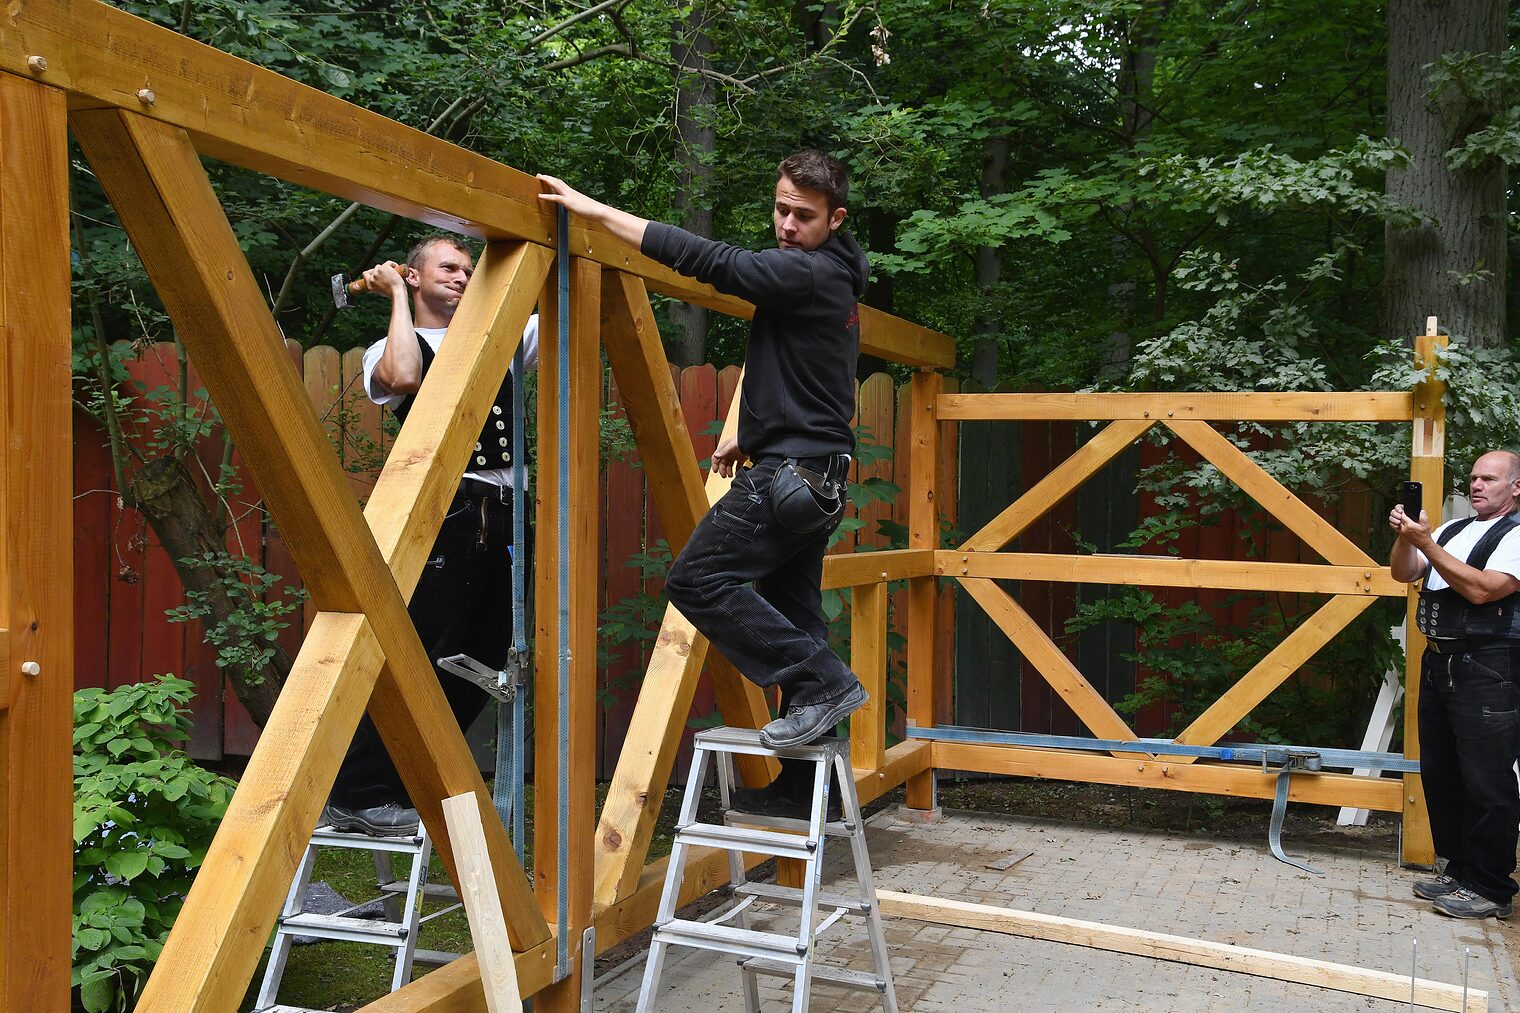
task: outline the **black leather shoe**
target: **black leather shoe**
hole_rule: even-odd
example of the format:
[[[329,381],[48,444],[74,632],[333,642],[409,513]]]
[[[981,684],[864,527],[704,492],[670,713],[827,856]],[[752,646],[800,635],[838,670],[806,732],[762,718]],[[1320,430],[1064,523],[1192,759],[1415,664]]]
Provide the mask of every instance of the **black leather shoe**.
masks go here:
[[[1415,881],[1412,888],[1414,895],[1423,899],[1432,900],[1451,894],[1460,888],[1461,884],[1449,875],[1441,874],[1432,879],[1424,879]]]
[[[419,830],[420,822],[417,810],[390,801],[382,805],[365,808],[350,808],[329,804],[323,808],[322,820],[338,831],[362,833],[373,837],[398,837],[415,835]]]
[[[781,785],[774,783],[764,789],[736,788],[731,799],[731,811],[753,815],[801,820],[811,820],[811,797],[800,801],[795,798]],[[842,807],[836,792],[831,791],[826,816],[826,822],[836,822],[842,819]]]
[[[760,738],[763,745],[772,748],[805,745],[821,737],[867,701],[868,696],[863,686],[857,680],[851,688],[832,701],[794,707],[784,715],[768,723],[761,731]]]
[[[1492,916],[1502,920],[1508,919],[1512,912],[1512,904],[1495,902],[1464,887],[1459,887],[1454,891],[1436,899],[1433,904],[1436,911],[1455,918],[1482,919]]]

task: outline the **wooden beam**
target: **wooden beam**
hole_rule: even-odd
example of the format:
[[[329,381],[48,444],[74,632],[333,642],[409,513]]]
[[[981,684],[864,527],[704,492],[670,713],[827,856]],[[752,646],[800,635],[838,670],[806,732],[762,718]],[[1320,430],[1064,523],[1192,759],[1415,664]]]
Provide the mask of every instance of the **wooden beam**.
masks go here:
[[[1462,987],[1404,975],[1199,939],[1032,912],[891,891],[876,892],[882,915],[1032,938],[1251,975],[1400,1002],[1411,998],[1423,1008],[1464,1011]],[[1465,1011],[1487,1011],[1488,1005],[1486,991],[1468,990]]]
[[[935,572],[933,549],[908,548],[904,549],[842,553],[825,556],[821,586],[825,589],[838,589],[873,583],[932,576]]]
[[[656,822],[704,661],[709,660],[709,644],[674,606],[668,606],[651,655],[596,830],[594,911],[601,912],[629,895],[636,888]],[[669,426],[644,449],[646,455],[684,456],[695,463],[689,438],[683,448]],[[645,400],[656,385],[648,378],[637,375],[640,368],[666,372],[662,355],[623,363],[630,385],[645,388]],[[708,476],[701,502],[714,504],[729,488],[732,482],[713,472]],[[750,685],[728,666],[729,705],[736,699],[749,705],[737,683]],[[736,434],[740,400],[736,391],[725,422],[724,436]],[[747,769],[746,783],[763,784],[774,778],[777,768]],[[657,472],[673,473],[676,465],[668,461],[654,466]],[[702,516],[694,506],[684,512],[695,520]],[[621,304],[637,312],[637,299]],[[670,510],[680,513],[679,503],[671,503]],[[620,392],[625,390],[623,377],[618,378]]]
[[[1096,737],[1113,740],[1135,740],[1137,735],[1012,597],[989,579],[962,578],[961,583],[971,598],[979,604],[1078,717]],[[1129,757],[1137,757],[1143,754],[1115,753]]]
[[[1020,394],[985,393],[945,395],[939,402],[938,418],[961,420],[1149,420],[1190,419],[1214,421],[1330,421],[1355,422],[1406,421],[1415,416],[1411,396],[1402,392],[1357,392],[1353,398],[1339,392],[1139,393],[1042,393]]]
[[[1273,799],[1277,775],[1263,772],[1258,766],[1209,763],[1181,764],[1176,757],[1131,759],[1087,752],[935,741],[933,763],[936,768],[976,771],[985,773],[1174,790],[1248,798]],[[1396,812],[1401,808],[1401,782],[1397,779],[1324,773],[1291,775],[1289,801],[1340,807],[1346,806]]]
[[[465,909],[482,982],[485,1002],[489,1013],[520,1013],[522,1008],[513,956],[509,944],[499,896],[496,890],[483,828],[480,799],[471,793],[445,799],[442,806],[450,837],[455,841],[459,896]],[[487,818],[500,819],[493,808]]]
[[[147,1009],[229,1010],[238,1008],[291,883],[293,870],[307,844],[383,660],[371,627],[362,614],[323,612],[317,614],[182,909],[139,1002]]]
[[[964,550],[996,551],[1003,548],[1058,503],[1071,494],[1149,429],[1153,422],[1148,420],[1115,420],[1023,494],[1012,504],[960,546]]]
[[[1376,568],[1378,564],[1337,529],[1272,477],[1243,451],[1207,422],[1167,420],[1168,427],[1271,514],[1331,563]]]
[[[1219,588],[1258,591],[1405,597],[1408,586],[1393,580],[1386,567],[1347,566],[1227,560],[1179,559],[1173,557],[1126,554],[1066,555],[1059,554],[970,552],[959,550],[940,550],[935,553],[935,572],[943,576],[1104,584],[1119,583],[1150,587]]]
[[[887,604],[886,583],[873,583],[856,586],[851,594],[851,668],[867,689],[870,698],[851,718],[850,731],[852,765],[874,771],[885,763],[887,726]]]
[[[536,603],[538,660],[534,701],[535,737],[534,882],[541,911],[568,943],[569,974],[536,996],[536,1009],[551,1011],[579,1009],[582,976],[580,955],[583,932],[591,923],[593,895],[593,836],[596,820],[598,566],[599,426],[603,380],[600,345],[602,272],[598,265],[575,257],[570,262],[569,359],[561,363],[558,348],[557,272],[552,275],[540,300],[541,339],[539,343]],[[559,384],[564,373],[570,398],[564,414],[568,422],[568,473],[561,471],[558,448],[561,435]],[[559,711],[560,666],[568,666],[567,714]],[[557,908],[560,885],[567,889],[568,921],[560,924]],[[568,603],[568,630],[561,630],[561,595]],[[566,735],[567,768],[561,770],[559,748]],[[568,829],[567,839],[558,839],[562,806]],[[568,517],[563,546],[561,540],[561,513]],[[560,658],[562,631],[569,655]],[[559,850],[564,849],[568,865],[560,866]],[[561,561],[568,587],[561,584]]]
[[[26,0],[9,13],[0,41],[0,71],[32,79],[27,57],[41,55],[48,61],[47,84],[69,91],[71,109],[114,108],[136,112],[189,132],[198,151],[222,160],[450,230],[486,239],[523,239],[552,248],[555,234],[553,210],[538,200],[539,185],[534,177],[199,43],[95,0]],[[654,262],[601,229],[576,220],[570,233],[573,254],[648,278],[657,290],[730,314],[749,316],[753,308]],[[949,337],[909,323],[862,313],[862,348],[895,361],[946,368],[954,364],[955,344]],[[144,88],[154,95],[150,104],[137,97]]]
[[[679,553],[709,506],[679,397],[643,281],[623,272],[606,272],[601,310],[602,339],[623,406],[636,439],[647,483],[673,556]]]
[[[1437,317],[1427,319],[1426,333],[1415,339],[1416,364],[1422,368],[1424,379],[1414,387],[1412,398],[1417,412],[1412,431],[1410,479],[1423,483],[1423,508],[1434,525],[1441,521],[1445,490],[1445,443],[1446,421],[1444,402],[1446,386],[1436,373],[1440,355],[1449,340],[1439,332]],[[1418,726],[1421,665],[1426,640],[1416,625],[1417,590],[1412,585],[1407,588],[1406,625],[1406,692],[1403,707],[1405,756],[1418,760],[1421,754]],[[1421,775],[1413,772],[1404,775],[1401,861],[1413,865],[1433,865],[1436,859]]]
[[[942,378],[937,374],[919,371],[911,380],[908,428],[908,506],[909,550],[931,552],[939,547],[939,491],[936,480],[939,449],[939,424],[935,405],[942,394]],[[937,672],[939,636],[938,620],[937,578],[927,575],[910,578],[908,586],[907,705],[908,719],[919,727],[932,727],[937,721],[938,682],[951,674]],[[931,768],[909,779],[906,804],[913,809],[930,810],[936,806],[936,773]]]
[[[1307,620],[1291,632],[1234,685],[1176,736],[1176,742],[1191,745],[1211,745],[1215,743],[1370,605],[1375,599],[1364,596],[1338,595],[1327,602]],[[1177,757],[1179,763],[1193,762],[1194,757]]]
[[[475,953],[469,953],[360,1008],[360,1013],[487,1013],[480,968]],[[554,972],[556,940],[552,937],[529,950],[514,954],[519,991],[522,996],[532,996],[551,984]]]
[[[0,1009],[62,1011],[70,1008],[72,857],[72,709],[74,670],[70,256],[66,111],[62,93],[34,82],[6,76],[0,79],[0,363],[0,538],[0,626],[5,632],[0,674],[0,910],[6,942],[0,946]]]
[[[275,324],[195,152],[182,132],[140,116],[108,110],[73,114],[71,125],[111,200],[271,510],[316,606],[323,611],[364,613],[386,658],[369,709],[423,819],[435,828],[434,841],[448,866],[452,864],[439,804],[444,796],[486,790],[407,614],[401,591],[362,518],[346,477],[316,419]],[[506,916],[518,947],[529,947],[549,934],[530,901],[531,892],[503,829],[488,830],[500,892],[507,900]],[[275,863],[270,875],[292,876],[299,854],[266,849],[257,861]],[[234,976],[247,983],[259,955],[241,946]],[[238,920],[252,917],[229,906],[221,910]],[[228,922],[223,931],[238,936],[244,926]],[[194,996],[176,996],[174,1001],[194,1003]]]

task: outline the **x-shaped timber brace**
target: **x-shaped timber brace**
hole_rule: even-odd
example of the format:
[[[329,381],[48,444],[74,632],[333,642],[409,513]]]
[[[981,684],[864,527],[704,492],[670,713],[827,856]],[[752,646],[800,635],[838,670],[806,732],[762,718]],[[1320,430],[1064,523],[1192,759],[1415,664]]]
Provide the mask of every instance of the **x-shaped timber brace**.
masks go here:
[[[0,820],[6,829],[0,879],[8,937],[0,963],[0,1008],[67,1009],[69,909],[69,702],[72,680],[67,174],[65,116],[105,188],[280,528],[319,613],[142,999],[142,1010],[227,1010],[240,1002],[359,715],[369,708],[453,876],[440,799],[468,791],[477,795],[522,989],[547,1010],[578,1006],[584,930],[605,950],[652,921],[665,862],[644,865],[654,822],[704,658],[725,722],[753,726],[767,717],[764,700],[673,610],[667,611],[605,806],[594,813],[595,587],[598,334],[623,396],[663,525],[677,551],[727,481],[710,476],[704,488],[648,302],[650,290],[743,317],[753,308],[673,273],[584,223],[571,223],[571,346],[565,363],[549,340],[540,345],[540,446],[557,444],[556,371],[569,371],[569,796],[537,796],[535,883],[526,880],[404,609],[476,432],[535,303],[546,335],[556,333],[555,300],[545,294],[556,234],[531,177],[90,0],[17,0],[0,29],[0,314],[5,350],[0,516],[8,543],[0,580]],[[941,395],[938,374],[923,371],[913,378],[908,429],[909,548],[829,558],[824,585],[852,589],[852,661],[872,700],[851,722],[862,801],[907,782],[910,806],[933,806],[933,768],[983,769],[1255,795],[1251,780],[1218,765],[999,748],[912,739],[885,747],[886,582],[908,580],[908,719],[920,729],[936,725],[936,574],[959,576],[1097,735],[1135,737],[993,579],[1116,579],[1105,561],[996,552],[1154,421],[1164,421],[1314,545],[1331,566],[1123,560],[1122,567],[1154,583],[1333,592],[1329,605],[1184,733],[1188,742],[1212,742],[1376,594],[1399,594],[1376,565],[1257,472],[1205,420],[1349,417],[1341,395],[1136,395],[1127,400]],[[207,155],[488,241],[444,347],[362,515],[199,161]],[[1116,423],[958,552],[938,551],[937,452],[948,422],[971,417],[1112,418]],[[1440,388],[1432,381],[1411,394],[1360,395],[1361,419],[1416,420],[1413,477],[1424,480],[1432,515],[1442,486]],[[862,307],[862,350],[926,370],[953,365],[954,345],[946,336]],[[472,954],[371,1005],[376,1010],[484,1009],[479,972]],[[557,601],[558,460],[539,455],[538,602]],[[1398,810],[1398,785],[1324,775],[1295,783],[1295,799]],[[538,783],[558,779],[556,671],[541,656],[537,700]],[[723,854],[696,855],[686,869],[683,903],[727,880]],[[555,984],[555,911],[559,876],[568,880],[570,975]],[[1413,777],[1404,796],[1406,855],[1429,850]],[[569,810],[568,865],[556,868],[559,805]],[[557,609],[536,616],[538,643],[558,644]],[[772,772],[752,763],[741,776],[761,784]]]

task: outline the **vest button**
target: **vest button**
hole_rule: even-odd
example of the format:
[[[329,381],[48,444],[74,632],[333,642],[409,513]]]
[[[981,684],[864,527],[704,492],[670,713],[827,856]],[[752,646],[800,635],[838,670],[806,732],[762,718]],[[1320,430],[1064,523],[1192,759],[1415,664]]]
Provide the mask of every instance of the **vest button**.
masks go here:
[[[504,430],[505,428],[504,422],[499,419],[496,423],[496,428],[499,430]]]
[[[500,437],[499,440],[499,444],[501,447],[505,447],[509,445],[509,440],[505,437]]]
[[[498,405],[493,405],[492,410],[493,414],[498,415],[502,414],[502,408]]]
[[[482,447],[481,443],[477,442],[474,448],[476,452],[481,451]]]
[[[481,466],[486,465],[487,461],[484,456],[478,456],[476,459],[476,463]]]

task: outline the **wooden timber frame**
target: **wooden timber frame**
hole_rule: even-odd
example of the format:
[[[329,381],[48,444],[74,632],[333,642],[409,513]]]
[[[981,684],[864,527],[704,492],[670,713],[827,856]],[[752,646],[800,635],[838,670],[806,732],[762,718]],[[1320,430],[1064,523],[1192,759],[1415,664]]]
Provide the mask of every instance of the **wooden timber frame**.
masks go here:
[[[1410,476],[1424,483],[1424,510],[1439,519],[1444,496],[1444,385],[1434,377],[1438,348],[1445,344],[1433,316],[1414,343],[1416,361],[1427,379],[1409,392],[1333,393],[1223,393],[957,394],[929,395],[935,420],[1086,420],[1107,423],[1103,429],[955,550],[934,550],[935,574],[956,579],[1098,740],[1137,741],[1134,731],[997,580],[1024,580],[1305,593],[1331,596],[1175,737],[1176,744],[1211,747],[1380,596],[1408,598],[1404,758],[1419,760],[1417,722],[1419,667],[1424,641],[1413,622],[1415,597],[1408,586],[1392,579],[1386,564],[1373,559],[1271,476],[1211,423],[1256,422],[1412,423]],[[1127,555],[1062,555],[1004,551],[1015,538],[1156,425],[1186,444],[1326,560],[1324,565]],[[1144,750],[1102,752],[935,740],[932,767],[1272,799],[1278,774],[1254,766]],[[1402,813],[1402,861],[1427,866],[1435,858],[1419,774],[1392,778],[1324,773],[1291,774],[1289,800]],[[916,633],[910,626],[910,710],[914,705],[912,662]],[[929,727],[921,711],[909,715],[920,730]]]
[[[72,609],[70,267],[67,134],[71,130],[117,213],[285,538],[318,613],[138,1006],[148,1012],[238,1008],[358,719],[369,709],[453,879],[459,879],[442,800],[475,797],[500,906],[522,993],[547,1011],[579,1008],[586,929],[602,950],[651,924],[664,864],[644,865],[656,816],[704,659],[725,722],[754,728],[769,718],[766,701],[674,611],[668,611],[608,799],[597,815],[594,773],[598,412],[604,353],[620,389],[669,543],[678,550],[726,481],[702,479],[649,303],[653,291],[747,318],[752,306],[678,275],[584,222],[572,222],[566,249],[558,249],[554,213],[530,176],[182,37],[94,0],[16,0],[0,23],[0,323],[4,328],[0,518],[7,540],[0,580],[0,886],[7,944],[0,948],[0,1009],[68,1010],[70,970]],[[535,304],[546,334],[556,334],[558,307],[550,269],[557,255],[570,256],[569,355],[562,362],[555,341],[540,345],[540,446],[558,446],[560,371],[568,375],[568,559],[558,559],[560,465],[554,452],[539,455],[537,601],[557,602],[562,561],[569,578],[568,659],[550,649],[538,666],[536,776],[546,785],[559,778],[557,665],[569,666],[569,791],[538,793],[533,880],[524,873],[405,610],[473,442]],[[486,241],[444,346],[362,512],[287,354],[282,337],[201,164],[208,156]],[[910,573],[930,581],[931,557],[921,550],[831,560],[830,586],[853,586],[874,637],[857,638],[855,663],[875,668],[861,795],[870,799],[928,768],[926,743],[885,748],[885,582]],[[947,336],[862,306],[862,350],[921,370],[952,366],[955,344]],[[376,1010],[485,1009],[479,966],[471,954],[375,1004]],[[685,876],[689,896],[707,893],[727,877],[724,854],[697,855]],[[538,644],[559,643],[557,607],[536,614]],[[561,809],[568,825],[567,864],[556,867]],[[741,769],[749,784],[765,783],[773,770],[754,762]],[[553,925],[561,882],[569,893],[567,924]]]
[[[754,727],[768,717],[766,702],[675,610],[667,610],[605,804],[596,812],[592,738],[595,697],[596,394],[604,353],[624,400],[668,541],[678,550],[726,481],[700,475],[648,300],[652,291],[746,318],[753,307],[676,274],[583,222],[571,222],[568,250],[557,250],[554,219],[534,178],[90,0],[13,0],[0,24],[0,324],[4,329],[0,519],[7,541],[0,581],[0,894],[8,939],[0,955],[0,1009],[63,1010],[69,1008],[71,603],[68,129],[102,183],[285,538],[318,611],[282,694],[140,1002],[143,1011],[229,1011],[241,1002],[351,734],[366,707],[378,726],[451,874],[459,880],[441,801],[474,795],[522,993],[547,1011],[579,1006],[585,939],[601,952],[652,922],[667,863],[645,861],[682,728],[704,664],[726,723]],[[935,370],[953,365],[954,343],[941,333],[862,307],[862,350],[911,367],[908,548],[829,558],[824,585],[852,591],[852,662],[872,700],[852,721],[857,786],[864,802],[906,783],[910,807],[933,808],[935,769],[972,769],[1250,795],[1270,790],[1260,774],[1224,764],[910,740],[889,747],[885,726],[887,582],[908,581],[908,718],[921,729],[939,723],[949,672],[936,671],[936,594],[943,575],[960,579],[1099,736],[1135,737],[994,579],[1140,579],[1161,585],[1255,587],[1333,593],[1330,603],[1195,723],[1185,741],[1212,743],[1375,596],[1406,593],[1384,571],[1268,477],[1208,423],[1249,418],[1415,422],[1414,466],[1434,515],[1442,486],[1442,390],[1433,379],[1410,394],[946,395]],[[404,609],[485,412],[535,304],[554,334],[556,301],[545,294],[556,253],[571,256],[570,355],[541,345],[540,446],[558,442],[557,377],[568,373],[569,792],[538,795],[533,880],[520,866]],[[486,247],[436,363],[362,513],[315,415],[202,165],[208,156],[486,241]],[[1323,553],[1329,565],[1111,561],[999,552],[1048,506],[1157,422],[1170,427]],[[959,550],[940,550],[936,465],[943,430],[952,419],[1108,418],[1109,427]],[[1405,812],[1405,857],[1429,858],[1418,782],[1322,775],[1294,778],[1294,799]],[[371,1004],[374,1011],[485,1010],[480,968],[470,954]],[[537,601],[558,600],[558,461],[539,455]],[[544,785],[559,777],[554,665],[541,662],[536,765]],[[706,851],[685,868],[683,904],[726,882],[726,854]],[[538,643],[558,643],[557,609],[539,610]],[[764,783],[773,771],[759,760],[740,767],[746,783]],[[567,865],[556,867],[560,808],[568,819]],[[561,881],[569,892],[568,924],[551,925]]]

